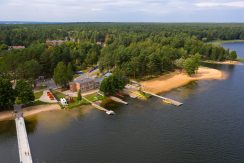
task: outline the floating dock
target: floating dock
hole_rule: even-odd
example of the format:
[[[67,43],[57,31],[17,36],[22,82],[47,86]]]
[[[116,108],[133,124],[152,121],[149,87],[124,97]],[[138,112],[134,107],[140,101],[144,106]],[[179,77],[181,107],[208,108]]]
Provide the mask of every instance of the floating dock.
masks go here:
[[[172,99],[161,96],[158,95],[150,92],[145,91],[141,91],[143,92],[151,95],[162,99],[176,106],[180,106],[184,104],[183,103],[176,101]]]
[[[25,124],[23,116],[21,110],[20,112],[21,108],[20,106],[15,106],[15,110],[17,111],[15,120],[16,126],[17,135],[18,145],[19,153],[20,163],[33,163],[31,153],[28,140]]]

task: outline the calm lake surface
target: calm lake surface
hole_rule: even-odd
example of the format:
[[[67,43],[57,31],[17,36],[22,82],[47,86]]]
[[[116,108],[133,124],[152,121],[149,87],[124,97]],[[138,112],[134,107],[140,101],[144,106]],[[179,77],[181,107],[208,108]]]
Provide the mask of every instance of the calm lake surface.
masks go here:
[[[244,58],[244,42],[241,42],[237,43],[224,43],[223,46],[224,47],[231,50],[235,50],[239,56],[239,57]]]
[[[182,101],[184,105],[180,107],[175,107],[170,105],[162,104],[160,99],[155,98],[151,98],[147,101],[141,101],[128,98],[129,106],[122,106],[115,110],[116,115],[112,116],[108,116],[104,113],[89,107],[74,110],[70,112],[53,112],[43,113],[25,120],[34,163],[64,163],[68,162],[75,163],[86,162],[105,163],[126,162],[130,163],[167,162],[244,162],[244,66],[226,65],[209,65],[225,71],[229,74],[228,80],[218,81],[201,81],[192,83],[186,86],[174,90],[163,95]],[[15,163],[19,162],[18,148],[14,121],[9,121],[5,122],[0,122],[0,163]],[[244,58],[244,43],[235,43],[233,44],[224,44],[224,47],[238,50],[239,55]]]

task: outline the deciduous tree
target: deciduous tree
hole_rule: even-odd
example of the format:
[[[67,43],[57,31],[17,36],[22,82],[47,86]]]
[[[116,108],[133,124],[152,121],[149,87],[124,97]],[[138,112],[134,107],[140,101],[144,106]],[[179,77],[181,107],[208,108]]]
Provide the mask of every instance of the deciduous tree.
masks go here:
[[[0,110],[7,109],[13,105],[16,97],[16,94],[12,87],[12,86],[11,82],[7,79],[5,79],[0,77]]]
[[[33,92],[31,84],[29,82],[22,80],[18,80],[16,84],[15,91],[16,89],[17,101],[22,104],[27,104],[33,101],[34,101],[35,97]]]

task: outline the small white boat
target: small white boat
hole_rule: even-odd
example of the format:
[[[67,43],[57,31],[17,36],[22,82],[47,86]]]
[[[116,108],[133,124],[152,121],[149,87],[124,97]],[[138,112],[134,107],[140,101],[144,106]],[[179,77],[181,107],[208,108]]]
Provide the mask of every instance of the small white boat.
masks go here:
[[[114,115],[116,113],[114,111],[110,110],[105,112],[107,113],[106,114],[110,115]]]

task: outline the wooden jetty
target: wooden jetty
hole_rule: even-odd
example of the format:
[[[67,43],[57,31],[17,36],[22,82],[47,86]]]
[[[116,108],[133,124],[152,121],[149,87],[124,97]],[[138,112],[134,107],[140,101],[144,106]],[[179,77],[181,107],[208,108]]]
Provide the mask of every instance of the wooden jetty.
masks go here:
[[[90,103],[92,103],[90,104],[96,108],[96,109],[106,112],[106,114],[111,115],[115,114],[114,111],[110,110],[108,110],[98,105],[84,97],[83,98],[83,99],[89,102]]]
[[[109,98],[114,101],[117,102],[127,105],[128,103],[129,102],[123,101],[123,100],[119,98],[114,96],[110,96]],[[103,96],[105,95],[99,91],[96,93],[100,95]]]
[[[123,101],[123,100],[119,98],[114,96],[110,96],[109,98],[116,102],[117,102],[127,105],[128,103],[129,102]]]
[[[161,96],[158,95],[147,91],[143,91],[142,89],[142,92],[146,93],[151,95],[162,99],[169,103],[170,103],[176,106],[180,106],[184,104],[183,103],[176,101],[172,99]]]

